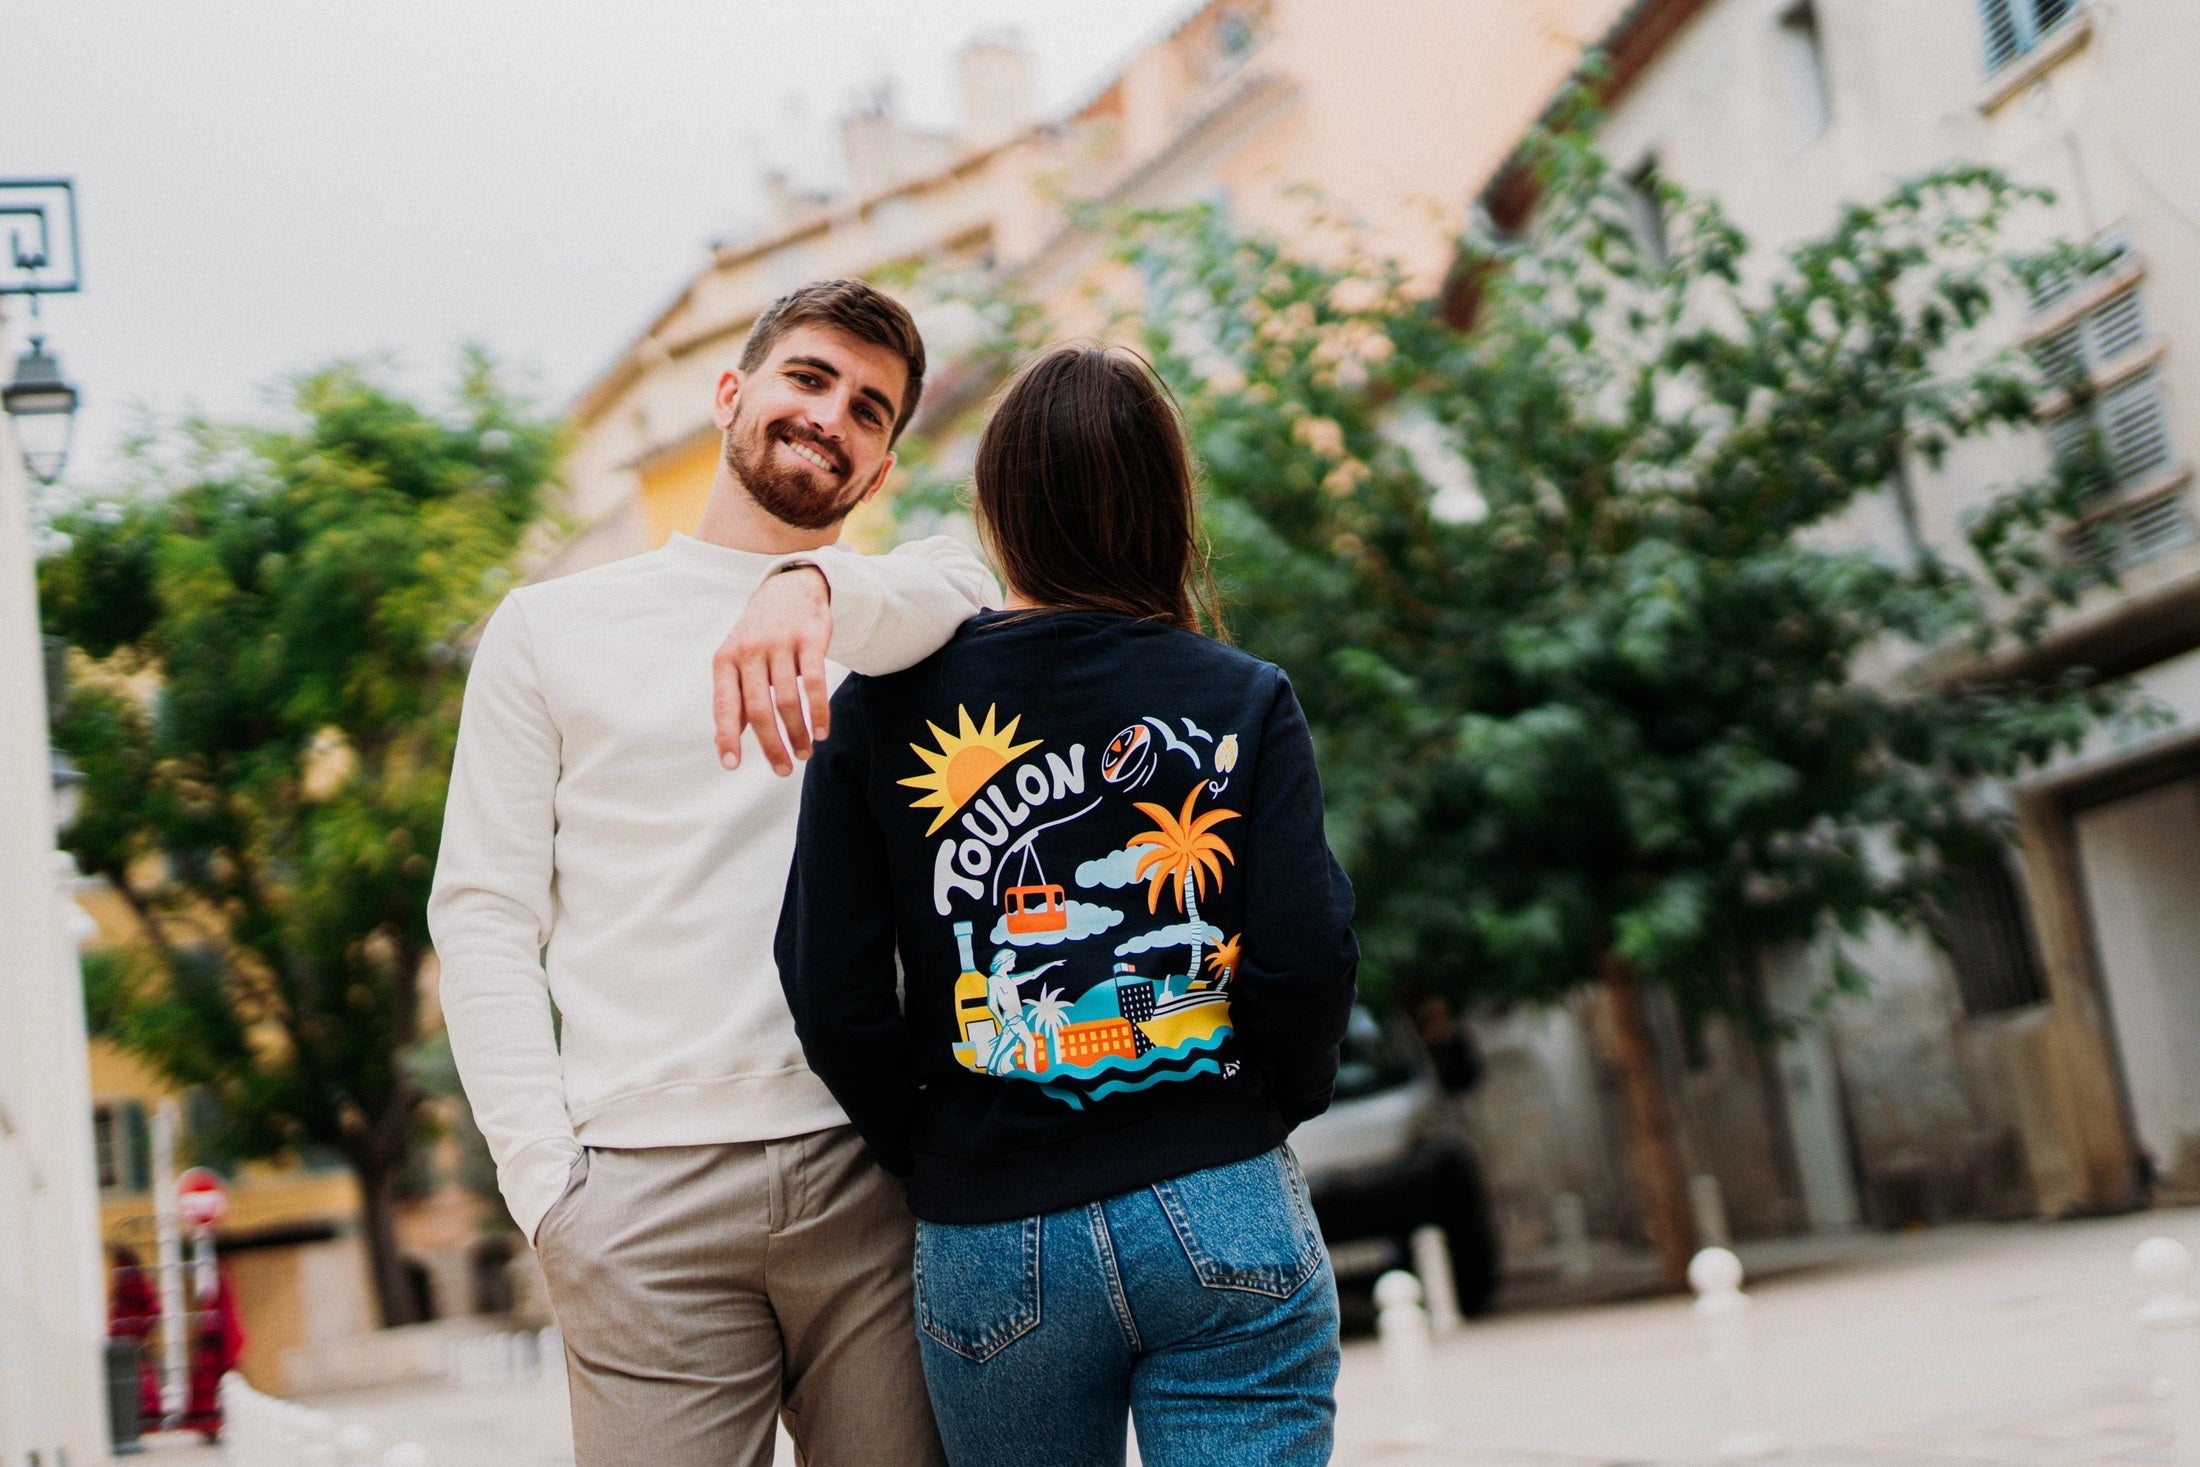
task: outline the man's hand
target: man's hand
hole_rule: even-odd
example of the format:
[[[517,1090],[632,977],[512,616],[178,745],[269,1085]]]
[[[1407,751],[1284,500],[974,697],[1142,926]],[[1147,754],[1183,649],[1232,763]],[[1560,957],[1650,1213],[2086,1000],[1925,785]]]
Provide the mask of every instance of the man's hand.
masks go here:
[[[815,741],[824,741],[830,730],[825,658],[832,631],[829,585],[822,570],[806,565],[767,576],[713,660],[716,742],[723,767],[738,768],[744,727],[753,729],[763,753],[779,776],[791,774],[794,760],[809,758]]]

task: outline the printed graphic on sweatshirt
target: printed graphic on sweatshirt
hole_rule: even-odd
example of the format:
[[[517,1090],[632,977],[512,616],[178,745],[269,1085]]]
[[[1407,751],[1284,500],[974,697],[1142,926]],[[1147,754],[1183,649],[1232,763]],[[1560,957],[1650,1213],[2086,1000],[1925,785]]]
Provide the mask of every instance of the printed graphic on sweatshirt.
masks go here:
[[[1212,803],[1227,788],[1239,752],[1236,734],[1214,735],[1188,719],[1143,718],[1116,733],[1089,764],[1086,742],[1051,746],[1043,736],[1017,741],[1021,714],[1000,725],[996,706],[979,721],[958,706],[955,734],[928,722],[934,746],[910,745],[927,769],[898,783],[924,791],[910,809],[933,814],[925,834],[941,836],[933,859],[933,910],[951,924],[962,969],[954,984],[957,1062],[975,1072],[1032,1084],[1071,1107],[1171,1080],[1236,1072],[1223,1050],[1231,1035],[1229,993],[1242,945],[1201,916],[1200,903],[1223,891],[1238,859],[1223,828],[1241,812]],[[1184,796],[1167,804],[1133,795],[1162,778]],[[1049,865],[1069,876],[1078,895],[1049,875]],[[1135,815],[1135,833],[1123,840],[1124,814]]]

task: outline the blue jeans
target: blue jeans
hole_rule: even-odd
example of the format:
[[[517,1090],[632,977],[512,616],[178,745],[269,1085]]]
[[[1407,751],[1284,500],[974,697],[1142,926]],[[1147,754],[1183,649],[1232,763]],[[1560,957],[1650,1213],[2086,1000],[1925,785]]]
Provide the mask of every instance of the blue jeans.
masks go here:
[[[917,1224],[915,1298],[925,1377],[945,1447],[954,1467],[1117,1467],[1125,1461],[1126,1413],[1135,1421],[1141,1456],[1148,1467],[1320,1467],[1331,1455],[1339,1358],[1336,1288],[1296,1160],[1281,1148],[1258,1157],[1177,1177],[1097,1203],[1031,1218],[983,1225]]]

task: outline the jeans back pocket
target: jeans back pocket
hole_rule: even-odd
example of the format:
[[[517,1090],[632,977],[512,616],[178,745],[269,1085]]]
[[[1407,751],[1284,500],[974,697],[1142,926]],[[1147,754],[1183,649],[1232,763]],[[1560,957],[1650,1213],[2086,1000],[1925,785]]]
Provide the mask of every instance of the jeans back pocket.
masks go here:
[[[1040,1245],[1041,1217],[988,1224],[958,1225],[917,1222],[913,1288],[920,1329],[937,1344],[974,1362],[984,1363],[1038,1325],[1040,1317]]]
[[[1277,1298],[1288,1298],[1320,1268],[1323,1247],[1302,1180],[1287,1149],[1280,1147],[1261,1156],[1180,1176],[1152,1186],[1200,1284],[1209,1288],[1247,1291]]]

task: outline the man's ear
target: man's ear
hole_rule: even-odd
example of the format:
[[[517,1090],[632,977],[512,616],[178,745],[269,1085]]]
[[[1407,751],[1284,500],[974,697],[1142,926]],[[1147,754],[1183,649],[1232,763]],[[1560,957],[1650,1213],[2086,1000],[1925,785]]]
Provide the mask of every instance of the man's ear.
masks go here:
[[[859,501],[866,503],[876,497],[886,482],[896,461],[896,455],[890,451],[884,458],[872,483]]]
[[[714,418],[720,431],[730,429],[734,419],[738,396],[742,383],[742,374],[736,369],[727,369],[720,374],[714,396]]]

